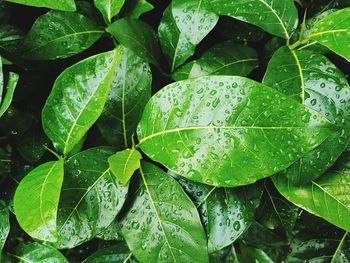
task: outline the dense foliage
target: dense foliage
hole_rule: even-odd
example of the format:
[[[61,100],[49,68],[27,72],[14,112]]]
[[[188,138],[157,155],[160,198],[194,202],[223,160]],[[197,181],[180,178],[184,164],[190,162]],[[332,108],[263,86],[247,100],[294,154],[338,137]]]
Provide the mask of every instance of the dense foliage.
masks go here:
[[[350,0],[148,0],[0,0],[0,262],[179,262],[183,263],[250,262],[350,262],[350,85]]]

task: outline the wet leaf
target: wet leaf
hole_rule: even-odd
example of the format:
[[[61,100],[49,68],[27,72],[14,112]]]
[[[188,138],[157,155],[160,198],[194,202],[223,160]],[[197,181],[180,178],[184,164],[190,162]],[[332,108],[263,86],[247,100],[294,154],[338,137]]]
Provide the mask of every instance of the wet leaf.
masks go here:
[[[1,200],[0,201],[0,260],[1,258],[1,254],[5,243],[7,238],[10,231],[10,230],[9,211],[5,203]]]
[[[94,2],[95,6],[99,9],[106,21],[110,23],[113,17],[117,15],[123,6],[125,0],[94,0]]]
[[[82,263],[111,263],[109,262],[118,263],[135,263],[137,262],[132,255],[130,251],[125,243],[117,243],[119,244],[115,245],[105,248],[100,249],[83,261]]]
[[[153,160],[162,164],[171,170],[191,180],[211,185],[224,186],[236,186],[250,184],[260,179],[271,175],[286,168],[325,140],[331,133],[334,128],[324,117],[295,101],[268,87],[243,77],[215,76],[204,77],[173,83],[159,91],[147,104],[138,128],[139,147]]]
[[[11,104],[16,87],[19,79],[19,75],[15,73],[11,72],[8,75],[8,80],[5,87],[5,93],[3,99],[3,101],[1,101],[1,94],[2,88],[0,88],[0,119],[9,108]],[[1,84],[2,80],[1,82],[0,80],[0,86]],[[1,65],[1,60],[0,63]],[[0,70],[1,72],[1,67]]]
[[[2,25],[0,28],[0,50],[7,53],[7,54],[18,55],[19,51],[21,50],[24,38],[24,33],[18,28],[14,26],[10,25]]]
[[[54,0],[56,1],[48,0],[6,0],[6,1],[20,4],[25,5],[37,7],[43,7],[65,11],[75,11],[76,9],[75,3],[74,0]]]
[[[48,262],[63,263],[67,263],[69,262],[59,251],[52,247],[51,246],[37,243],[32,243],[25,245],[21,245],[20,248],[17,253],[12,256],[17,260],[15,261],[21,263],[38,262]]]

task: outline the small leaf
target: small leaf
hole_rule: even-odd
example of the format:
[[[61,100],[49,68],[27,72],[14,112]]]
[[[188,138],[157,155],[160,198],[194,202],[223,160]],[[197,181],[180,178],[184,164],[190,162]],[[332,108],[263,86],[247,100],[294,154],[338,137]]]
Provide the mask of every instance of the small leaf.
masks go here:
[[[65,263],[69,263],[69,262],[58,250],[51,246],[37,243],[31,243],[25,245],[21,244],[17,254],[12,256],[18,260],[15,262],[23,263],[46,262]]]
[[[84,260],[82,263],[112,263],[110,262],[117,263],[135,263],[137,262],[132,255],[129,249],[125,243],[119,243],[119,244],[100,249],[98,250],[93,254]]]
[[[350,62],[350,36],[349,38],[350,30],[350,8],[345,8],[338,11],[332,13],[327,16],[316,23],[311,30],[309,38],[316,41],[320,44],[330,49],[330,50],[343,57]]]
[[[121,185],[114,176],[109,168],[108,159],[115,151],[109,147],[96,147],[81,152],[69,158],[65,166],[66,173],[62,188],[62,193],[59,205],[58,218],[58,241],[55,245],[60,248],[72,248],[90,240],[98,234],[108,228],[111,223],[112,223],[122,207],[126,198],[128,190],[128,185]]]
[[[272,34],[286,39],[290,39],[291,33],[296,29],[298,22],[298,13],[293,1],[289,0],[254,0],[250,1],[240,0],[205,0],[207,3],[216,14],[230,16],[236,19],[250,23],[259,27]]]
[[[8,109],[10,107],[13,97],[19,78],[19,75],[15,73],[11,72],[8,75],[8,80],[7,85],[5,88],[6,93],[5,94],[3,101],[1,103],[1,95],[0,98],[0,119]]]
[[[306,108],[301,104],[266,86],[243,77],[218,76],[198,78],[174,83],[167,86],[154,95],[146,106],[137,131],[140,147],[151,159],[164,165],[169,169],[191,180],[211,185],[232,187],[252,183],[262,178],[267,177],[286,168],[321,143],[334,131],[335,127],[319,114]]]
[[[94,0],[94,2],[95,6],[99,9],[106,21],[110,23],[113,17],[117,15],[120,11],[124,4],[125,0]]]
[[[153,30],[151,26],[139,20],[128,18],[124,18],[116,21],[107,28],[106,30],[116,38],[119,43],[136,53],[140,57],[146,61],[155,65],[159,66],[161,54],[157,36]]]
[[[59,159],[61,160],[44,163],[33,170],[22,180],[17,188],[14,198],[14,208],[17,220],[23,230],[27,232],[33,238],[49,242],[55,242],[57,239],[57,212],[64,172],[63,163],[63,159]]]
[[[98,118],[102,112],[110,89],[115,70],[120,58],[120,49],[96,55],[88,58],[66,69],[57,79],[43,109],[42,116],[43,129],[54,145],[56,149],[65,155],[70,152],[79,141],[83,138],[85,134]]]
[[[135,149],[131,149],[126,149],[113,155],[108,158],[109,166],[112,172],[122,184],[124,184],[128,183],[130,179],[136,170],[140,168],[140,161],[142,158],[141,154]]]
[[[210,75],[232,75],[247,76],[252,70],[258,66],[258,59],[256,51],[250,47],[236,44],[230,40],[225,42],[217,44],[204,53],[200,59],[189,62],[174,72],[172,76],[176,81]]]
[[[90,47],[101,37],[104,32],[95,22],[86,17],[81,14],[74,12],[51,11],[41,16],[36,20],[25,39],[24,46],[24,57],[28,59],[37,60],[51,60],[69,57],[79,53]]]
[[[7,238],[10,231],[9,212],[8,208],[7,207],[4,202],[0,200],[0,260],[1,258],[1,254],[5,243]]]
[[[76,9],[75,3],[74,0],[54,0],[56,1],[50,0],[4,0],[6,1],[20,4],[25,5],[37,7],[43,7],[47,8],[60,10],[65,11],[75,11]]]
[[[127,0],[125,4],[127,10],[128,10],[127,14],[132,18],[137,19],[139,19],[141,15],[150,11],[154,9],[154,6],[150,3],[145,0]]]
[[[121,224],[122,233],[131,251],[138,261],[145,262],[195,262],[207,263],[208,259],[205,234],[200,221],[196,208],[191,201],[183,191],[180,185],[172,178],[154,165],[143,163],[141,172],[142,182],[138,190],[133,204],[126,216],[122,219]]]

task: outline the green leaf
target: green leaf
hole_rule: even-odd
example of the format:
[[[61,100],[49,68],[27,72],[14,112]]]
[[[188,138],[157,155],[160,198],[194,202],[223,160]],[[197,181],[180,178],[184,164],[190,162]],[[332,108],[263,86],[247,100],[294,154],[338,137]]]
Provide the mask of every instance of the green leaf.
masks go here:
[[[104,32],[95,22],[86,17],[81,14],[74,12],[51,11],[41,16],[36,20],[25,39],[24,46],[24,57],[28,59],[37,60],[51,60],[69,57],[79,53],[90,47],[101,37]]]
[[[111,88],[103,111],[97,123],[100,131],[106,140],[112,144],[119,144],[123,143],[124,147],[128,147],[128,143],[135,132],[138,123],[141,118],[142,112],[151,95],[152,74],[149,65],[128,48],[121,46],[121,55],[120,62],[117,66]]]
[[[94,0],[94,2],[95,6],[99,9],[106,21],[107,21],[110,23],[113,17],[117,15],[120,11],[124,4],[125,0]]]
[[[192,61],[179,68],[172,76],[176,81],[204,76],[213,75],[232,75],[247,76],[252,70],[258,66],[258,59],[256,51],[250,47],[237,44],[230,40],[225,42],[217,44],[204,53],[200,59]]]
[[[208,249],[209,253],[215,252],[231,244],[241,236],[241,234],[249,228],[254,218],[255,210],[260,202],[261,192],[256,184],[247,188],[238,188],[234,189],[224,188],[218,188],[209,195],[206,200],[206,207],[208,218]]]
[[[117,241],[123,241],[123,237],[122,236],[120,227],[119,223],[116,218],[108,227],[104,229],[95,236],[98,238],[103,240],[112,241],[110,240]]]
[[[110,262],[117,263],[135,263],[137,262],[132,255],[126,244],[122,243],[119,243],[119,244],[104,248],[98,250],[93,254],[84,260],[82,263],[112,263]]]
[[[9,212],[9,211],[5,203],[1,200],[0,201],[0,260],[1,258],[1,254],[5,243],[7,238],[10,231]]]
[[[316,23],[311,30],[309,38],[316,41],[320,44],[330,49],[330,50],[343,57],[350,62],[350,36],[349,38],[350,30],[350,8],[345,8],[338,11],[332,13],[327,16]]]
[[[108,94],[110,89],[115,70],[120,58],[120,50],[115,50],[108,52],[99,54],[88,58],[66,69],[57,79],[43,109],[42,116],[43,129],[54,145],[56,149],[65,155],[70,152],[79,141],[83,138],[85,134],[98,118],[102,112]]]
[[[345,263],[350,261],[350,241],[349,234],[347,231],[343,236],[333,256],[331,263]]]
[[[122,207],[126,198],[128,190],[128,185],[121,185],[112,173],[107,160],[114,152],[113,148],[105,147],[97,147],[79,153],[69,158],[65,166],[66,173],[62,189],[62,193],[59,205],[58,218],[58,237],[57,247],[62,248],[72,248],[88,241],[93,238],[100,232],[107,228],[111,224]]]
[[[74,0],[54,0],[56,1],[50,0],[4,0],[6,1],[16,3],[23,5],[25,5],[37,7],[43,7],[47,8],[60,10],[65,11],[75,11],[76,9],[75,3]]]
[[[63,178],[64,176],[63,159],[59,159],[61,160],[44,163],[33,170],[22,180],[17,188],[14,198],[14,208],[17,220],[23,230],[29,234],[33,238],[54,243],[57,239],[57,212]]]
[[[17,253],[13,256],[16,260],[16,262],[23,263],[46,262],[65,263],[69,263],[69,261],[56,249],[48,245],[41,244],[37,243],[32,243],[25,245],[21,245],[20,248]]]
[[[125,4],[126,9],[128,10],[127,15],[135,19],[139,19],[140,16],[154,9],[154,6],[150,3],[145,0],[127,0]]]
[[[116,21],[107,28],[106,31],[113,35],[119,43],[136,53],[140,57],[146,61],[151,63],[157,66],[159,66],[161,54],[157,36],[150,25],[147,24],[142,21],[129,18],[124,18]]]
[[[19,78],[19,75],[15,73],[11,72],[8,75],[8,80],[5,89],[6,92],[4,98],[2,102],[1,101],[1,95],[0,98],[0,119],[8,109],[10,107],[13,97]],[[0,84],[1,86],[1,82],[0,80]],[[1,87],[0,90],[1,92]],[[1,68],[0,70],[1,72]]]
[[[309,212],[320,217],[337,226],[347,231],[350,231],[350,224],[349,220],[350,214],[350,202],[347,194],[350,192],[350,171],[347,169],[337,171],[331,171],[326,173],[316,180],[301,186],[294,186],[282,175],[275,176],[273,180],[277,188],[282,195],[291,202]]]
[[[132,206],[121,222],[122,233],[131,251],[138,261],[145,262],[191,262],[195,261],[204,263],[208,262],[207,247],[205,235],[196,208],[177,182],[172,178],[154,165],[143,163],[141,173],[142,181],[136,195]]]
[[[22,47],[23,42],[24,38],[24,33],[18,28],[14,26],[10,25],[1,25],[0,30],[0,50],[9,53],[13,53],[15,54],[19,52]]]
[[[118,180],[120,183],[125,184],[129,182],[132,176],[136,170],[140,168],[140,161],[142,158],[141,154],[137,150],[133,148],[134,149],[126,149],[120,152],[118,152],[108,158],[109,166],[111,170],[114,175]]]
[[[274,263],[274,262],[263,250],[256,248],[249,247],[242,244],[240,244],[240,252],[237,256],[239,261],[237,262],[256,263],[254,262],[261,263],[259,262],[268,263]]]
[[[350,88],[346,78],[342,72],[331,62],[323,55],[303,49],[294,51],[286,47],[282,47],[275,53],[270,61],[263,80],[264,84],[274,87],[279,91],[292,98],[302,103],[309,108],[319,112],[330,121],[341,128],[330,136],[319,146],[305,155],[285,171],[283,173],[289,178],[291,183],[296,184],[301,184],[309,182],[323,174],[337,159],[344,150],[349,142],[350,138],[350,132],[347,125],[350,121],[350,109],[347,104],[350,99]]]
[[[177,26],[181,33],[194,45],[199,44],[205,37],[215,26],[217,22],[219,17],[214,13],[209,10],[207,6],[203,0],[189,0],[185,1],[181,0],[172,0],[172,13],[175,20]]]
[[[236,186],[250,184],[262,178],[267,177],[286,168],[325,140],[334,131],[334,126],[318,113],[306,108],[301,104],[266,86],[243,77],[219,76],[198,78],[174,83],[164,88],[155,95],[146,106],[137,131],[140,147],[151,159],[164,165],[169,169],[191,180],[211,185],[224,186]]]
[[[188,58],[194,54],[196,45],[194,45],[187,39],[183,33],[181,33],[177,26],[174,18],[172,14],[172,9],[170,4],[165,11],[163,15],[162,19],[158,28],[158,33],[161,46],[163,52],[171,68],[171,72],[184,63]]]
[[[272,0],[253,0],[249,1],[243,0],[206,0],[207,4],[205,5],[209,5],[216,14],[221,15],[230,16],[236,19],[253,24],[272,34],[283,38],[289,40],[293,31],[296,29],[298,22],[298,13],[293,1],[289,0],[280,0],[276,1]]]
[[[4,86],[4,82],[3,67],[2,58],[0,55],[0,107],[2,102],[2,97]],[[0,116],[1,118],[1,114]]]

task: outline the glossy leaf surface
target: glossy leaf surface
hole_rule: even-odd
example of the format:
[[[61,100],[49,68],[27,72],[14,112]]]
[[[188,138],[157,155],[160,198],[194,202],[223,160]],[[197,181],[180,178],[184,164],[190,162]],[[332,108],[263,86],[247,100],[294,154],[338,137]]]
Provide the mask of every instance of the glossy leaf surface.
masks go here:
[[[264,77],[263,83],[275,88],[286,95],[302,103],[309,108],[319,112],[331,122],[335,124],[341,128],[326,139],[322,144],[312,151],[309,152],[287,169],[284,173],[292,183],[297,184],[307,183],[321,175],[333,164],[344,150],[350,139],[350,133],[347,127],[350,120],[350,107],[348,103],[350,99],[350,88],[346,78],[342,72],[331,62],[324,56],[312,51],[304,50],[299,50],[293,51],[286,47],[282,47],[275,53],[270,61]]]
[[[17,220],[21,227],[32,237],[41,240],[51,242],[56,242],[57,238],[57,216],[58,206],[64,174],[63,159],[59,159],[61,160],[44,163],[33,170],[22,180],[17,188],[14,198],[14,208]]]
[[[111,263],[109,262],[118,263],[135,263],[137,262],[133,257],[130,251],[125,243],[118,243],[118,244],[105,248],[100,249],[82,262],[85,263]]]
[[[157,36],[151,27],[147,24],[142,21],[129,18],[125,18],[118,20],[109,26],[106,30],[116,38],[120,44],[133,51],[140,57],[146,61],[158,66],[161,57],[160,53],[160,49]]]
[[[256,51],[250,47],[236,44],[232,41],[227,41],[222,43],[221,43],[214,46],[204,53],[200,59],[192,61],[179,68],[172,76],[176,81],[210,75],[234,75],[245,76],[249,74],[252,70],[258,66],[258,60]]]
[[[152,75],[149,65],[140,58],[136,53],[125,47],[121,46],[121,57],[114,74],[114,76],[110,91],[108,95],[105,107],[97,123],[100,131],[107,141],[113,144],[121,144],[127,147],[141,117],[143,109],[150,98],[151,94]]]
[[[9,54],[18,55],[19,52],[23,43],[24,38],[24,34],[21,30],[14,26],[10,25],[1,25],[0,30],[0,51],[4,51],[8,53]]]
[[[10,230],[9,211],[7,207],[4,202],[0,200],[0,260],[1,258],[1,254],[5,243],[7,238],[10,231]]]
[[[6,0],[6,1],[20,4],[25,5],[37,7],[43,7],[65,11],[75,11],[76,9],[75,3],[74,0],[54,0],[56,1],[48,0]]]
[[[65,155],[70,152],[81,139],[102,113],[105,102],[110,89],[115,70],[120,58],[120,50],[115,50],[108,52],[99,54],[81,61],[65,70],[56,80],[50,95],[47,100],[42,113],[42,119],[44,131],[53,143],[56,149]]]
[[[206,263],[208,260],[206,238],[196,208],[191,201],[183,191],[180,185],[172,178],[154,165],[143,163],[141,173],[142,181],[137,193],[133,204],[127,215],[122,219],[121,224],[122,233],[133,255],[141,262],[189,262],[196,261]]]
[[[316,41],[320,44],[325,46],[337,54],[343,57],[350,62],[350,36],[349,38],[350,30],[350,8],[345,8],[330,14],[315,24],[311,30],[309,38]]]
[[[81,14],[74,12],[51,11],[41,16],[36,20],[25,39],[24,46],[24,57],[28,59],[43,60],[51,60],[69,57],[79,53],[90,47],[101,37],[104,32],[95,22],[86,17]]]
[[[8,79],[7,84],[5,88],[5,93],[3,99],[3,101],[1,101],[1,95],[0,98],[0,117],[7,111],[11,104],[16,87],[19,79],[19,75],[15,73],[11,72],[8,75]]]
[[[126,149],[124,150],[116,153],[108,158],[109,166],[111,170],[114,175],[118,180],[120,183],[124,184],[128,183],[130,179],[136,170],[140,168],[140,161],[142,158],[141,154],[135,149]]]
[[[145,0],[129,0],[127,1],[126,1],[125,5],[128,10],[127,14],[132,18],[137,19],[139,19],[140,16],[154,9],[154,7],[152,4]]]
[[[216,14],[230,16],[236,19],[250,23],[255,25],[274,35],[287,39],[289,39],[292,32],[296,29],[298,20],[298,13],[293,1],[289,0],[252,0],[248,1],[244,0],[205,0]]]
[[[95,6],[99,9],[106,21],[111,22],[112,17],[116,16],[118,14],[122,7],[125,1],[126,0],[94,0],[94,2]]]
[[[193,45],[199,44],[209,32],[213,29],[216,24],[218,20],[218,16],[214,13],[210,11],[208,7],[203,0],[189,0],[185,1],[179,0],[172,0],[172,11],[176,24],[180,31]]]
[[[128,185],[121,185],[110,171],[108,161],[108,157],[114,153],[113,149],[108,147],[97,147],[81,152],[69,158],[66,164],[66,175],[63,183],[61,199],[59,204],[58,221],[59,237],[57,246],[61,248],[72,248],[95,237],[97,233],[108,227],[111,224],[123,205],[128,191]]]
[[[324,141],[330,134],[334,128],[324,117],[276,91],[268,87],[243,77],[215,76],[203,77],[171,84],[159,91],[147,104],[138,128],[139,147],[152,159],[164,165],[171,170],[191,180],[211,185],[228,186],[238,186],[252,183],[259,179],[266,177],[286,168],[309,151]]]
[[[65,263],[69,263],[69,261],[56,249],[48,245],[45,245],[37,243],[32,243],[25,245],[21,245],[20,249],[19,250],[14,257],[17,261],[16,262],[24,263],[45,262]]]

